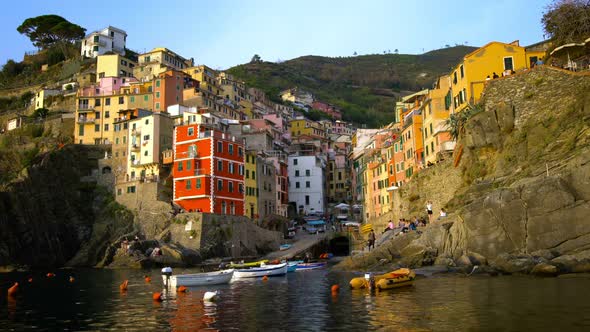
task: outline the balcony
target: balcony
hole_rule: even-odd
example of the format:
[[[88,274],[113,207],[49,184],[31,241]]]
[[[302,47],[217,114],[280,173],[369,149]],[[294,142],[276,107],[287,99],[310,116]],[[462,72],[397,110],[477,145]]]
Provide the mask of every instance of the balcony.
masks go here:
[[[140,145],[137,143],[135,143],[131,145],[131,151],[136,151],[140,150]]]
[[[195,176],[204,175],[210,175],[209,171],[211,170],[206,169],[202,168],[204,169],[196,169],[194,170],[194,174]]]
[[[139,159],[130,159],[130,163],[131,167],[137,167],[141,166],[141,163]]]
[[[198,153],[189,151],[190,152],[177,152],[175,155],[175,159],[195,158],[197,158],[199,157]]]
[[[77,123],[82,124],[91,124],[95,123],[95,119],[93,118],[79,117],[76,121]]]
[[[136,128],[137,129],[133,129],[132,131],[132,135],[135,136],[140,136],[141,134],[141,130]]]

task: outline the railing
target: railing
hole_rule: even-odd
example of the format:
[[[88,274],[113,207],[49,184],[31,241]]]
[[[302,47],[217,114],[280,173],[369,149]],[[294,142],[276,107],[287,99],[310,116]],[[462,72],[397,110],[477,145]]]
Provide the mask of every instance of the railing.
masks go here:
[[[133,144],[132,143],[131,150],[134,150],[135,151],[140,149],[140,145],[137,143]]]
[[[139,129],[133,129],[132,131],[132,135],[136,136],[141,135],[141,130]]]
[[[130,161],[131,166],[134,167],[140,166],[140,164],[141,164],[139,159],[133,160],[132,158]]]
[[[87,104],[79,104],[78,107],[79,110],[90,110],[94,108],[92,107],[91,107]]]
[[[194,152],[177,152],[175,155],[175,159],[192,158],[196,158],[198,157],[198,153]]]
[[[83,124],[94,123],[96,119],[92,118],[78,118],[76,122],[79,123]]]

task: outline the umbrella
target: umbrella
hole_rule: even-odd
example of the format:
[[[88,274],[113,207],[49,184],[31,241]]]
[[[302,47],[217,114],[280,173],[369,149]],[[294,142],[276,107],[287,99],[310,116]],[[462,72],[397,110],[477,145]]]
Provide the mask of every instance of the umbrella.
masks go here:
[[[350,206],[348,204],[344,203],[341,203],[337,205],[336,204],[335,208],[342,209],[348,209]]]

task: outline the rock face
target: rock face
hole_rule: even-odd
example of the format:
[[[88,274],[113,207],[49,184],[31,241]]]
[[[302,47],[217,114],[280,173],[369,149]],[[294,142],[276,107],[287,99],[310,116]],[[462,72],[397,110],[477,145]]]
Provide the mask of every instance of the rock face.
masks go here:
[[[430,224],[410,244],[396,237],[384,246],[395,248],[402,258],[395,262],[412,267],[420,266],[425,262],[417,258],[427,249],[438,254],[433,261],[446,266],[489,265],[497,270],[508,273],[533,273],[547,276],[557,273],[590,271],[590,189],[590,76],[581,76],[545,68],[541,68],[509,78],[494,81],[486,88],[483,104],[485,111],[474,116],[465,124],[465,132],[458,143],[464,147],[464,153],[458,168],[454,169],[447,163],[436,165],[442,169],[422,171],[403,189],[394,194],[394,219],[420,214],[424,204],[421,200],[414,202],[407,198],[418,194],[426,200],[436,196],[435,208],[445,206],[451,212],[446,219]],[[374,253],[362,256],[357,264],[349,262],[341,268],[370,268],[371,257],[386,249],[377,248]]]
[[[92,169],[96,167],[96,160],[105,154],[98,147],[68,146],[61,150],[45,154],[18,180],[9,185],[6,190],[0,192],[0,266],[15,266],[38,267],[63,266],[75,256],[85,243],[87,250],[76,258],[74,265],[94,266],[102,257],[109,243],[128,231],[132,226],[132,217],[128,212],[113,201],[111,196],[91,182],[84,182],[79,179],[90,174]]]

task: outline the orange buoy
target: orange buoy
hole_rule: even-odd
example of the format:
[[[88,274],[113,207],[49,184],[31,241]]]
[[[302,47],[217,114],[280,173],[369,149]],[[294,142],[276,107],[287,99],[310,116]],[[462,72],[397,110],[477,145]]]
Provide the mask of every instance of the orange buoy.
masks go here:
[[[30,283],[34,282],[33,281],[33,278],[29,278],[28,281]]]
[[[187,290],[188,289],[184,286],[180,286],[177,291],[180,293],[185,293]]]
[[[129,280],[125,280],[119,287],[120,287],[120,291],[123,292],[127,291],[128,281]]]
[[[262,281],[267,281],[268,279],[268,275],[267,277],[266,275],[262,277]]]
[[[146,283],[150,283],[151,281],[151,277],[150,277],[146,275],[145,277],[145,281]]]
[[[49,278],[55,277],[55,274],[50,272],[49,274],[48,272],[46,276]]]
[[[162,300],[161,293],[157,292],[155,294],[154,292],[152,297],[154,301],[161,302]]]
[[[75,281],[75,278],[71,276],[69,278],[69,282],[72,283]]]
[[[333,285],[332,284],[331,289],[332,293],[337,293],[339,290],[339,285],[337,284]]]
[[[7,292],[8,294],[8,296],[15,296],[18,291],[18,286],[19,286],[18,282],[15,282],[13,286],[9,288]]]

